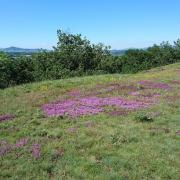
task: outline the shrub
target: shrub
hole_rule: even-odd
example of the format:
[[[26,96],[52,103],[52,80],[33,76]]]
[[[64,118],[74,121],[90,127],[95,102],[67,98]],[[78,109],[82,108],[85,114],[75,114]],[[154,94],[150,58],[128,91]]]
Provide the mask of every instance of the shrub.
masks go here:
[[[141,122],[153,122],[154,121],[153,117],[147,116],[149,115],[145,115],[141,114],[143,115],[139,115],[136,117],[136,121],[137,120]]]
[[[54,51],[47,51],[36,53],[29,57],[23,56],[17,57],[19,56],[11,57],[4,53],[0,53],[0,88],[5,88],[9,86],[25,83],[37,81],[57,79],[66,78],[76,76],[110,73],[135,73],[139,71],[146,70],[151,68],[169,64],[174,63],[180,61],[180,40],[178,40],[172,45],[167,42],[164,42],[158,46],[159,45],[153,45],[152,47],[145,49],[130,49],[126,51],[124,55],[120,56],[112,56],[109,50],[111,48],[102,44],[91,44],[90,41],[85,38],[82,38],[81,34],[70,34],[59,30],[57,31],[58,39],[57,47],[54,47]]]

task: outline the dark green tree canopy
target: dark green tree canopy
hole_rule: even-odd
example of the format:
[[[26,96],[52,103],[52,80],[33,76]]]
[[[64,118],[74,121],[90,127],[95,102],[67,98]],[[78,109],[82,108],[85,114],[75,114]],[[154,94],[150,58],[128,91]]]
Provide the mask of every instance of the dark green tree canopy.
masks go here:
[[[61,31],[63,30],[58,30],[57,32],[58,40],[57,47],[53,47],[55,52],[59,52],[62,58],[65,59],[66,66],[69,66],[70,71],[71,70],[76,70],[83,71],[95,69],[97,68],[99,63],[109,56],[110,56],[109,46],[106,46],[101,43],[96,45],[95,44],[91,44],[91,42],[84,37],[84,38],[79,34],[72,34]]]
[[[172,45],[168,42],[164,42],[159,45],[154,45],[146,49],[130,49],[126,51],[124,55],[120,56],[115,56],[111,55],[110,51],[110,47],[103,44],[102,43],[96,44],[91,43],[87,38],[81,36],[81,34],[75,34],[67,33],[61,30],[58,30],[57,33],[58,40],[57,45],[52,51],[48,51],[41,52],[34,54],[29,57],[25,56],[18,56],[14,57],[6,54],[0,51],[0,88],[5,88],[14,85],[25,83],[45,80],[52,79],[58,79],[77,76],[89,75],[93,74],[112,73],[135,73],[142,70],[146,70],[151,68],[169,64],[180,61],[180,38]]]

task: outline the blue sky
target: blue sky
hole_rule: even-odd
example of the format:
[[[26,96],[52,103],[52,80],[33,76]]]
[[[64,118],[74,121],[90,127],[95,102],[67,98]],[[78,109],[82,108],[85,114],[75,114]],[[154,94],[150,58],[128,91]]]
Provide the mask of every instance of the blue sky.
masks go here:
[[[180,0],[0,0],[0,47],[17,46],[27,48],[50,48],[57,43],[56,31],[59,29],[67,30],[73,33],[80,33],[85,36],[94,43],[102,42],[107,45],[111,45],[112,49],[120,49],[132,47],[143,48],[163,41],[163,40],[172,42],[180,37]]]

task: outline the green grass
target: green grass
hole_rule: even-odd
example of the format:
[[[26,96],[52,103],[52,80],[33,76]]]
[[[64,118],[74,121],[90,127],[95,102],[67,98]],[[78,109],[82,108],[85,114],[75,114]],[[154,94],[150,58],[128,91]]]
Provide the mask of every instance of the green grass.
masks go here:
[[[161,67],[135,74],[119,75],[121,74],[92,76],[79,78],[73,78],[64,80],[50,81],[23,85],[10,88],[4,90],[0,90],[0,115],[8,113],[16,115],[15,120],[0,122],[0,142],[5,140],[11,144],[15,144],[20,138],[28,138],[29,140],[27,145],[19,149],[14,150],[0,158],[0,179],[81,179],[156,179],[171,179],[175,180],[180,178],[180,134],[180,84],[171,82],[175,80],[180,82],[180,62],[172,65]],[[141,80],[149,80],[167,83],[172,87],[169,91],[159,90],[154,90],[161,94],[160,102],[152,107],[145,109],[131,112],[127,114],[119,116],[111,116],[104,113],[97,115],[83,117],[73,120],[67,117],[63,118],[57,117],[45,118],[41,109],[43,104],[57,100],[64,96],[72,89],[78,89],[84,92],[96,89],[97,84],[105,85],[111,83],[136,84]],[[41,143],[41,155],[40,159],[35,159],[30,150],[33,143]],[[74,128],[75,132],[70,132],[68,128]],[[129,96],[123,92],[122,96]],[[86,126],[89,122],[90,126]]]

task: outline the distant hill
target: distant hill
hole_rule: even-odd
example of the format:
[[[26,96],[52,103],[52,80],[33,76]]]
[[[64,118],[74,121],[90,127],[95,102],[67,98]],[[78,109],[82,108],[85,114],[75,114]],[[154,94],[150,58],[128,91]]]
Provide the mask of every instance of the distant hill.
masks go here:
[[[43,51],[50,51],[46,49],[31,49],[23,48],[15,47],[11,46],[13,47],[4,48],[0,48],[0,51],[2,51],[14,57],[23,56],[21,55],[30,56],[34,53],[37,53]]]
[[[122,49],[124,50],[110,50],[112,55],[117,56],[119,56],[124,55],[127,49]]]
[[[16,47],[11,46],[13,47],[4,48],[0,48],[0,51],[2,51],[9,54],[14,56],[25,55],[30,55],[34,53],[37,53],[43,51],[50,51],[46,49],[39,49],[41,48],[37,49],[22,48]],[[115,56],[120,56],[124,54],[127,49],[122,49],[124,50],[110,50],[111,54]]]
[[[15,47],[10,47],[6,48],[1,48],[0,51],[2,51],[8,53],[34,53],[39,52],[44,50],[47,51],[46,49],[30,49]]]

